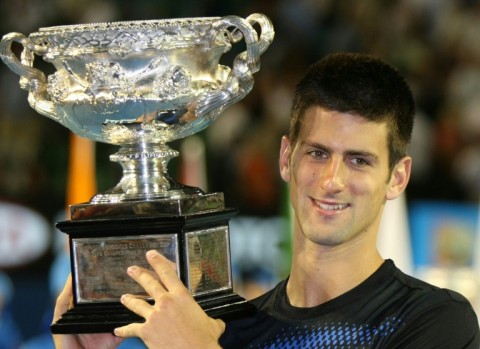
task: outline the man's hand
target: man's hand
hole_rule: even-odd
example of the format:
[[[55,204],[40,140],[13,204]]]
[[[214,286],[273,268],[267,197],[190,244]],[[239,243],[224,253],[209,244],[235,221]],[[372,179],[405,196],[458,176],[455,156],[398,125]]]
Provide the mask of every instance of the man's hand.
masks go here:
[[[116,347],[121,343],[123,339],[116,337],[110,333],[103,333],[99,334],[73,334],[63,335],[58,334],[53,336],[56,349],[112,349]],[[54,312],[53,322],[57,321],[68,309],[72,307],[73,303],[72,285],[71,274],[67,280],[63,290],[60,294],[57,300]]]
[[[146,319],[145,323],[135,323],[115,329],[115,335],[121,337],[140,337],[148,347],[157,349],[196,348],[208,349],[213,348],[220,348],[218,340],[226,328],[223,321],[210,318],[196,302],[187,288],[183,285],[170,261],[156,251],[149,251],[146,258],[157,275],[146,269],[134,266],[128,268],[128,273],[136,282],[140,284],[153,299],[155,303],[151,305],[144,300],[128,294],[122,296],[121,301],[126,307]]]

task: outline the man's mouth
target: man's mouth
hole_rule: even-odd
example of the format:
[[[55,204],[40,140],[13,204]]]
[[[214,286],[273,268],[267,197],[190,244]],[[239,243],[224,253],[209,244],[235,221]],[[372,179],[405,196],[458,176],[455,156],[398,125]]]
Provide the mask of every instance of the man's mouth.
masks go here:
[[[344,209],[348,207],[348,204],[329,203],[317,201],[318,200],[314,200],[314,203],[320,208],[327,211],[339,211]]]

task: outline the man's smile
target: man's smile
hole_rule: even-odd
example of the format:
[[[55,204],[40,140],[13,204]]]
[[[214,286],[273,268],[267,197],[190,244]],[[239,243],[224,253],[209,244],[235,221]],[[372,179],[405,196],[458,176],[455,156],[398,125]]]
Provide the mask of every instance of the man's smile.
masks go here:
[[[325,211],[329,211],[333,212],[338,211],[342,211],[349,207],[349,204],[331,202],[331,201],[320,200],[316,200],[312,198],[313,199],[311,199],[315,206]]]

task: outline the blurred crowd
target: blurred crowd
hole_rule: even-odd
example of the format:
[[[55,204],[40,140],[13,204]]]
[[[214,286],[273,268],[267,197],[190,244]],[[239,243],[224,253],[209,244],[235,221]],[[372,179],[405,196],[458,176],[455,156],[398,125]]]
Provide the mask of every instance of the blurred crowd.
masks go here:
[[[324,54],[336,51],[363,51],[378,55],[399,68],[414,90],[418,111],[418,117],[411,151],[415,158],[412,185],[409,190],[409,198],[428,198],[461,201],[478,201],[480,189],[480,162],[479,151],[480,117],[476,116],[480,108],[480,50],[479,1],[414,0],[400,1],[311,1],[264,0],[260,1],[205,1],[201,3],[192,0],[173,3],[149,0],[134,2],[123,0],[88,0],[80,2],[72,0],[20,1],[5,0],[0,3],[0,34],[16,31],[27,34],[46,26],[105,21],[165,18],[193,16],[212,16],[233,14],[245,17],[254,12],[263,12],[272,19],[276,33],[275,41],[262,57],[262,67],[255,77],[256,83],[253,91],[242,101],[231,108],[205,132],[208,154],[208,176],[210,189],[224,191],[231,202],[241,206],[247,214],[262,215],[276,214],[282,209],[276,164],[278,136],[287,130],[291,96],[295,81],[308,65]],[[68,130],[31,110],[26,101],[26,92],[18,88],[18,78],[2,64],[0,68],[0,197],[12,198],[37,208],[49,217],[63,204],[66,173]],[[116,165],[109,163],[107,156],[113,149],[100,143],[98,160],[100,188],[109,186],[118,179]]]
[[[242,215],[253,217],[279,217],[287,212],[284,187],[278,175],[277,155],[280,136],[287,131],[291,97],[295,82],[309,65],[325,54],[337,51],[360,51],[377,55],[398,68],[413,90],[417,104],[417,117],[411,151],[414,158],[413,177],[407,192],[407,201],[428,200],[479,203],[480,192],[480,0],[390,0],[386,1],[326,0],[183,0],[177,1],[155,0],[0,0],[0,35],[15,31],[27,34],[47,26],[95,22],[186,17],[236,15],[243,17],[255,12],[264,13],[272,19],[276,34],[274,42],[261,58],[262,68],[255,76],[255,88],[245,99],[230,108],[211,126],[200,134],[206,145],[208,191],[224,191],[227,204],[239,208]],[[64,209],[68,156],[68,130],[34,111],[27,104],[27,93],[19,88],[18,77],[1,64],[0,69],[0,200],[22,204],[38,212],[53,224],[56,214]],[[105,190],[117,183],[121,170],[107,159],[116,147],[97,143],[97,177],[99,190]],[[53,248],[35,263],[7,271],[15,283],[31,279],[31,275],[47,275],[55,255]],[[28,338],[36,333],[24,331],[22,336]],[[51,70],[40,61],[36,64]]]

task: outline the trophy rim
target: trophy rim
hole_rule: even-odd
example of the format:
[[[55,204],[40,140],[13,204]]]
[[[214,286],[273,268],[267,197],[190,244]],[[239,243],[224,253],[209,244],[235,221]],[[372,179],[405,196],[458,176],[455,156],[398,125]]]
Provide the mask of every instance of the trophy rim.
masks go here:
[[[119,21],[98,22],[77,24],[42,27],[29,35],[31,38],[40,37],[48,35],[52,35],[72,33],[108,31],[123,30],[134,30],[157,29],[182,26],[181,27],[201,25],[207,25],[221,19],[220,15],[210,17],[194,17],[174,18],[143,20]]]

